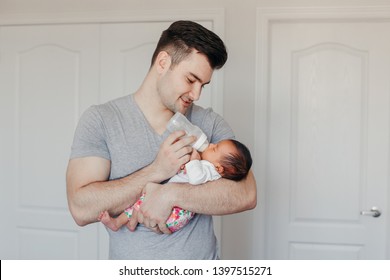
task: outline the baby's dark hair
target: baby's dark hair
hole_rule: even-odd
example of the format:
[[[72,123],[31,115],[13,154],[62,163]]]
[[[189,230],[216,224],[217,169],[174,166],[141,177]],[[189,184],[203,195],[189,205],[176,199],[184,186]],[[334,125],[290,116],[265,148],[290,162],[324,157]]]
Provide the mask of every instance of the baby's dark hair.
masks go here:
[[[220,69],[225,63],[227,59],[227,53],[225,45],[218,35],[199,24],[192,21],[185,21],[177,21],[171,24],[167,30],[163,31],[152,57],[151,65],[153,65],[159,52],[164,51],[168,52],[172,60],[172,67],[178,64],[188,56],[194,49],[205,55],[206,55],[212,69]]]
[[[249,149],[245,145],[240,142],[232,139],[228,141],[230,141],[233,143],[236,149],[236,153],[232,153],[227,155],[221,160],[221,164],[224,168],[224,171],[222,177],[228,179],[236,181],[240,181],[246,177],[252,165],[252,158]]]

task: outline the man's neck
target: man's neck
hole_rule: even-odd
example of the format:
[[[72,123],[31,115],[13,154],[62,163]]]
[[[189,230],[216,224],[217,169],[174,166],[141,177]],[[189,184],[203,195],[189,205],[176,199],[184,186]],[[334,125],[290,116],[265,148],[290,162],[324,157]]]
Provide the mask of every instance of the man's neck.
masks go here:
[[[154,129],[157,134],[162,135],[166,129],[166,126],[173,114],[170,110],[163,105],[159,97],[153,94],[149,94],[151,93],[145,90],[147,89],[141,87],[134,95],[135,102],[136,102],[142,112],[152,128]]]

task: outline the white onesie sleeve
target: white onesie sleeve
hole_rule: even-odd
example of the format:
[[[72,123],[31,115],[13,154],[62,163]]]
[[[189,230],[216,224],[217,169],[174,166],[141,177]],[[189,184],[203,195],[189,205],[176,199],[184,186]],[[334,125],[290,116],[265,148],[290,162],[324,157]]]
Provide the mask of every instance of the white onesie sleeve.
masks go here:
[[[208,181],[212,181],[221,178],[221,176],[217,171],[214,165],[209,162],[205,160],[192,160],[186,164],[186,171],[188,178],[189,183],[195,185],[204,183]]]

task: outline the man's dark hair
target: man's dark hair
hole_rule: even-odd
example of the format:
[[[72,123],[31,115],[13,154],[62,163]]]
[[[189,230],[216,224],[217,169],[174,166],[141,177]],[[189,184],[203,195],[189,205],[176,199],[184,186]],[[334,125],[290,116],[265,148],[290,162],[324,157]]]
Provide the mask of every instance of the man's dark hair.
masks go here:
[[[228,179],[236,181],[240,181],[246,177],[252,165],[252,158],[249,149],[245,145],[240,142],[236,140],[229,140],[233,143],[237,151],[226,156],[221,160],[221,164],[224,168],[224,171],[222,177]]]
[[[216,34],[199,24],[191,21],[176,21],[170,25],[170,26],[167,30],[163,31],[152,58],[151,65],[153,65],[158,54],[162,51],[166,51],[171,56],[172,62],[172,68],[178,64],[184,59],[195,49],[206,56],[212,69],[221,69],[227,60],[227,52],[224,43]]]

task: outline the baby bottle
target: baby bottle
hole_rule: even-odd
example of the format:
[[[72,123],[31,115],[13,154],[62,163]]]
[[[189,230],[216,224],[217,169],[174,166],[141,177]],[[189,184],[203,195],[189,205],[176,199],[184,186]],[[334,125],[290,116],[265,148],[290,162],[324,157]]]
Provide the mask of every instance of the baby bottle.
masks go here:
[[[192,145],[192,147],[200,152],[202,152],[208,147],[209,143],[207,139],[207,137],[201,129],[197,126],[196,126],[189,122],[189,121],[184,115],[179,112],[177,112],[170,120],[168,124],[167,125],[167,129],[171,132],[177,131],[180,130],[184,130],[188,136],[196,136],[197,138],[196,142]]]

